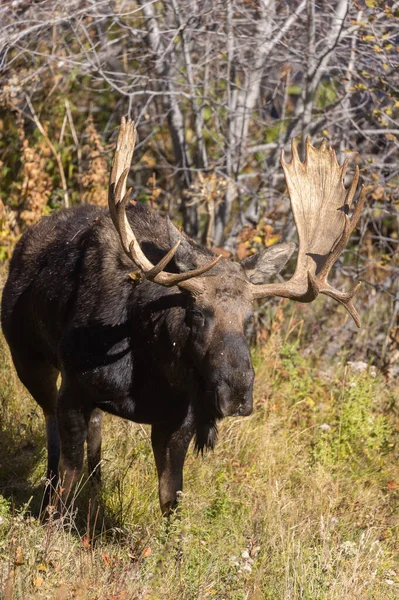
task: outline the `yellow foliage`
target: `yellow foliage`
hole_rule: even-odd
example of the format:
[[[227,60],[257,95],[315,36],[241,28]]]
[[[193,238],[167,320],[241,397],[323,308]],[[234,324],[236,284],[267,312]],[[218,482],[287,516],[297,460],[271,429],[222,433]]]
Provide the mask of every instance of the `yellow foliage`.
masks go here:
[[[29,225],[36,223],[42,216],[53,189],[52,179],[46,170],[48,159],[51,153],[44,139],[36,146],[30,146],[30,142],[25,136],[22,117],[18,121],[18,130],[20,139],[22,143],[22,155],[21,157],[23,178],[19,193],[19,203],[22,204],[22,209],[19,215],[20,219]]]
[[[104,155],[104,148],[100,137],[91,117],[85,131],[87,138],[87,142],[83,147],[83,151],[86,155],[88,160],[88,165],[81,180],[82,186],[84,188],[83,201],[101,206],[105,206],[107,202],[108,170],[108,165]]]

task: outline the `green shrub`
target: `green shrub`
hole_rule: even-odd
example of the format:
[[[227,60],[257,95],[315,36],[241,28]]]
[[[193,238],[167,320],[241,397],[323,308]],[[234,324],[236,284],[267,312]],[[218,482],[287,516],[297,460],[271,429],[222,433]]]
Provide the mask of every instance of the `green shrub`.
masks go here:
[[[391,426],[386,416],[382,412],[377,412],[376,399],[378,399],[378,390],[377,381],[367,373],[350,376],[348,380],[343,382],[341,391],[332,397],[331,413],[329,421],[320,425],[316,433],[314,447],[314,456],[316,460],[327,465],[339,465],[341,469],[345,464],[351,469],[356,470],[357,465],[370,463],[376,465],[380,462],[381,455],[388,447],[391,434]]]

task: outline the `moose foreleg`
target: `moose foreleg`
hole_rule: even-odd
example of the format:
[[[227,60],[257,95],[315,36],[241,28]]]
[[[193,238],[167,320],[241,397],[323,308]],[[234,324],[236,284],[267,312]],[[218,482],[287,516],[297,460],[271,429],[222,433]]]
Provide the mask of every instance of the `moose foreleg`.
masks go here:
[[[100,484],[101,480],[101,442],[102,436],[101,432],[103,416],[103,412],[99,409],[95,409],[90,416],[88,424],[87,445],[88,472],[94,483]]]
[[[46,424],[47,446],[48,457],[47,466],[47,478],[51,483],[54,488],[57,483],[58,466],[60,450],[60,443],[57,423],[56,414],[45,414]]]
[[[58,481],[58,473],[60,450],[60,443],[56,415],[54,414],[45,414],[46,424],[47,448],[47,481],[41,511],[44,515],[48,506],[53,504],[54,496],[54,491],[57,487]]]
[[[83,467],[84,453],[84,444],[87,437],[87,420],[84,413],[78,408],[66,406],[60,397],[57,415],[61,446],[59,469],[59,482],[62,487],[62,496],[67,500],[75,483],[78,481]]]
[[[182,491],[183,481],[183,467],[187,451],[191,440],[194,434],[194,428],[191,421],[187,420],[181,425],[172,427],[168,424],[156,424],[152,426],[151,440],[158,474],[159,484],[159,498],[162,514],[168,516],[177,506],[178,492]]]

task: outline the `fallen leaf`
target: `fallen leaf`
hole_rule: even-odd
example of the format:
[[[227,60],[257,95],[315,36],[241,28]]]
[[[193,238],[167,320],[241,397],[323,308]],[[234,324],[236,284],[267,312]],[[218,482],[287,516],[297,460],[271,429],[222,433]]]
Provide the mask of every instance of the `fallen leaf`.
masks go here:
[[[16,552],[14,564],[18,566],[24,564],[24,558],[22,548],[21,546],[18,546],[16,550]]]
[[[112,562],[109,556],[104,553],[101,554],[101,555],[104,562],[107,566],[112,566]]]
[[[143,551],[142,554],[142,558],[147,558],[151,555],[152,551],[150,547],[148,546],[146,546]]]
[[[133,273],[129,273],[129,276],[132,280],[137,281],[141,279],[141,275],[140,272],[131,272]]]

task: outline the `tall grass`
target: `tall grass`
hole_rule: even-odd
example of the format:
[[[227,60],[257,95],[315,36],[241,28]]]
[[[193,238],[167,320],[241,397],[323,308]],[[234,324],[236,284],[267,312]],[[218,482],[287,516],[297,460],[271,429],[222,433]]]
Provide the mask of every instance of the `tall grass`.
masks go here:
[[[39,410],[15,376],[4,341],[0,341],[1,436],[0,441],[0,582],[5,600],[25,600],[29,598],[119,600],[130,599],[305,600],[392,600],[399,597],[398,524],[399,474],[395,433],[397,429],[397,390],[368,368],[359,373],[338,359],[326,366],[304,355],[300,347],[300,327],[288,335],[276,328],[267,342],[253,352],[256,370],[255,411],[250,418],[226,419],[221,425],[217,449],[201,458],[190,451],[185,466],[185,487],[180,503],[180,516],[167,523],[161,518],[158,505],[156,476],[150,445],[148,428],[105,416],[103,469],[104,483],[99,499],[91,498],[91,487],[84,476],[62,518],[41,523],[37,518],[44,489],[42,479],[45,468],[45,445],[43,420]]]

